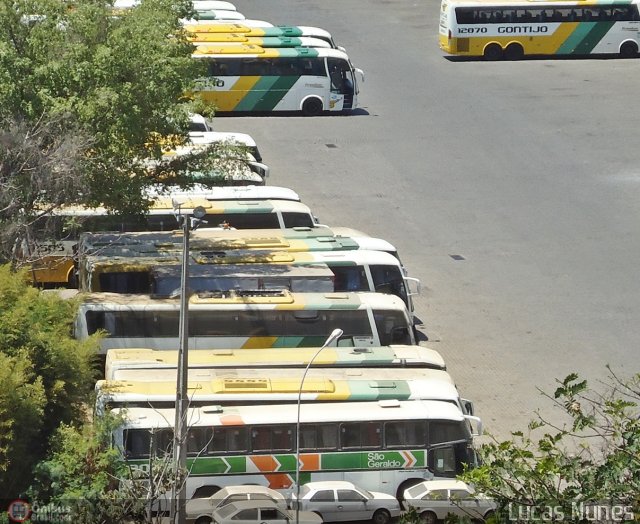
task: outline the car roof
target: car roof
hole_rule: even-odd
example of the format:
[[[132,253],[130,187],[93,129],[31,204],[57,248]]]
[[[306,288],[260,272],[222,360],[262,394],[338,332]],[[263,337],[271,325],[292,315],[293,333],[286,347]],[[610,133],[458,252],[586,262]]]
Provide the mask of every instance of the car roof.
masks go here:
[[[447,489],[472,489],[469,485],[462,481],[453,479],[449,480],[432,480],[424,481],[420,483],[430,490]]]
[[[336,480],[334,481],[317,481],[311,482],[304,484],[310,489],[353,489],[357,487],[351,482],[347,481],[340,481]]]
[[[251,509],[255,508],[282,509],[282,507],[272,500],[247,500],[245,501],[236,501],[225,506],[222,507],[227,509],[230,505],[237,509]],[[218,508],[213,511],[216,511],[223,508]]]
[[[263,493],[268,494],[274,497],[284,499],[284,496],[280,493],[267,487],[258,485],[241,485],[237,486],[226,486],[218,491],[210,497],[215,499],[222,498],[228,495],[247,493]]]

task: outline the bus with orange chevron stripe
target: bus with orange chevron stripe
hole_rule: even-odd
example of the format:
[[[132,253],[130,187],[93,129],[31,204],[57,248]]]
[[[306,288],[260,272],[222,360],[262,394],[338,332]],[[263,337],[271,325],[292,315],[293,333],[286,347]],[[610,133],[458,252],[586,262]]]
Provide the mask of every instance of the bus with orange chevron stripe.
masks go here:
[[[458,407],[447,402],[420,400],[403,401],[384,400],[368,402],[315,403],[311,406],[302,404],[298,419],[297,405],[206,406],[188,409],[187,417],[189,428],[187,439],[187,498],[206,497],[225,486],[244,484],[263,485],[286,492],[295,485],[296,461],[299,457],[300,483],[322,480],[348,480],[365,489],[375,489],[397,496],[413,484],[430,478],[453,478],[475,462],[470,416],[462,413]],[[114,410],[124,421],[114,435],[115,446],[120,450],[129,467],[143,475],[148,474],[152,457],[170,457],[172,452],[174,409],[130,408],[125,410]],[[300,450],[296,449],[296,431],[299,427]]]

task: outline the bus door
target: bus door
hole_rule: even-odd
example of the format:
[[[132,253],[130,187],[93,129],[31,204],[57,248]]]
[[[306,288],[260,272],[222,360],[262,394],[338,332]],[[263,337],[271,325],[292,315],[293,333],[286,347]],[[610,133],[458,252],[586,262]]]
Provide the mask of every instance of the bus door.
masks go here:
[[[335,58],[327,58],[327,63],[331,85],[331,93],[330,104],[332,109],[340,109],[344,110],[353,108],[355,81],[349,62],[343,59]]]

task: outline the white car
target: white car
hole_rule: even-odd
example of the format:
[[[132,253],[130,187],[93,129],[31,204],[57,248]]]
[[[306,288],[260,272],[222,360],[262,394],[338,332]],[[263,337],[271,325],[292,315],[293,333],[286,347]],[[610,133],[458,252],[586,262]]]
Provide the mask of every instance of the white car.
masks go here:
[[[296,522],[300,524],[322,524],[322,520],[317,514],[300,510],[296,516],[296,511],[290,510],[285,510],[272,501],[254,501],[241,501],[228,504],[213,511],[210,520],[200,520],[195,524],[206,524],[210,523],[219,524],[289,524],[292,522]]]
[[[247,485],[240,486],[228,486],[221,489],[209,497],[201,498],[194,498],[188,501],[186,505],[186,512],[187,522],[196,522],[198,523],[211,522],[211,517],[213,510],[234,502],[251,500],[275,502],[278,507],[285,510],[287,509],[287,502],[284,496],[280,493],[265,486]]]
[[[467,516],[473,519],[481,519],[485,520],[494,515],[496,507],[495,501],[483,495],[475,492],[471,486],[461,481],[453,480],[433,480],[420,482],[404,491],[404,503],[405,509],[415,508],[421,516],[425,524],[434,524],[438,520],[444,519],[449,513],[458,516]]]
[[[387,524],[392,518],[400,515],[401,510],[400,505],[396,498],[387,494],[375,492],[370,492],[355,486],[353,483],[344,481],[320,481],[311,482],[301,486],[299,499],[300,509],[314,512],[321,516],[324,522],[366,520],[371,519],[376,524]],[[296,507],[298,498],[295,491],[292,496],[292,507]]]

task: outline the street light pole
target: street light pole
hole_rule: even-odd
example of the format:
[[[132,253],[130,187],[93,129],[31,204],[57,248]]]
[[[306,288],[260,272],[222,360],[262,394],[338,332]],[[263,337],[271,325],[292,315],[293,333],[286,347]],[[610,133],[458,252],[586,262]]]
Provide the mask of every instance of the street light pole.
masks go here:
[[[300,422],[301,400],[302,392],[305,379],[311,365],[321,352],[328,346],[338,339],[343,335],[343,330],[338,328],[332,331],[332,332],[322,345],[315,353],[309,361],[306,366],[299,385],[297,403],[296,434],[296,474],[295,478],[296,486],[296,516],[295,520],[296,524],[299,524],[300,498]]]
[[[183,238],[183,245],[180,292],[179,342],[177,374],[173,454],[173,481],[171,493],[170,520],[173,524],[184,524],[186,520],[186,471],[188,418],[188,308],[189,294],[188,290],[189,268],[189,250],[190,230],[195,228],[206,212],[200,205],[192,211],[195,218],[179,214],[180,205],[174,201],[174,210],[178,213],[177,218],[182,220]]]

